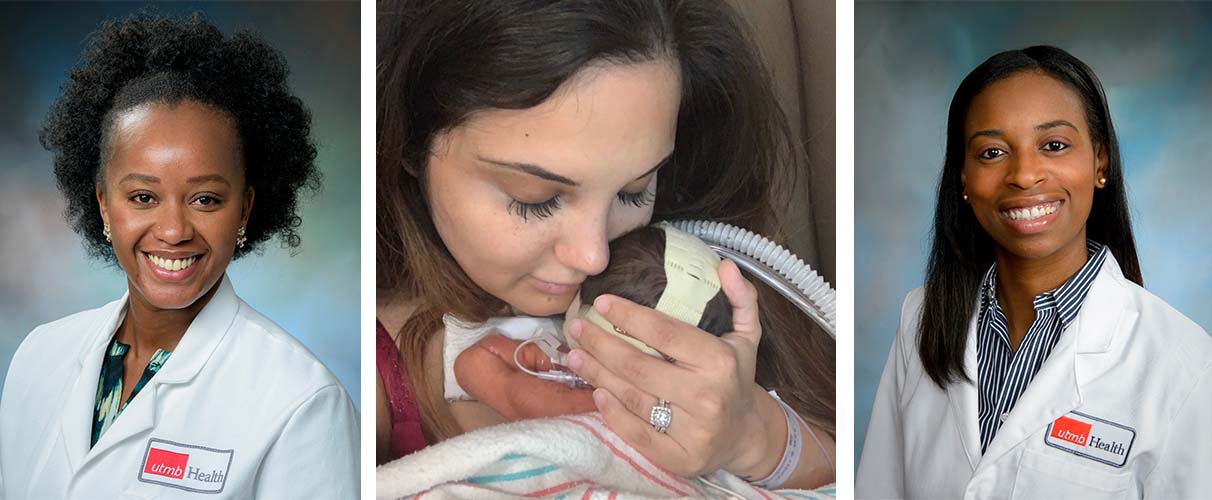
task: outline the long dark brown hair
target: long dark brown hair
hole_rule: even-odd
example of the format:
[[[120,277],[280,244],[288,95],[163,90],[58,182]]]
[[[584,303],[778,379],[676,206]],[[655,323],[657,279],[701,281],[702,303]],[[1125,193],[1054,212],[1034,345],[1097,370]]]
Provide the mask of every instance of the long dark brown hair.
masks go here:
[[[956,90],[949,109],[945,160],[939,186],[933,228],[933,238],[926,275],[925,296],[918,332],[918,351],[926,372],[938,386],[943,387],[956,380],[968,380],[963,368],[963,355],[970,322],[975,312],[981,278],[993,263],[995,243],[979,224],[970,208],[962,201],[963,189],[961,175],[965,153],[964,125],[971,101],[991,83],[1025,71],[1038,71],[1072,88],[1082,100],[1092,141],[1107,151],[1106,187],[1095,190],[1091,211],[1086,224],[1087,238],[1108,246],[1127,278],[1139,284],[1143,283],[1131,226],[1118,143],[1106,98],[1100,82],[1091,68],[1062,49],[1049,46],[1035,46],[1024,49],[1005,51],[992,56],[967,75]]]
[[[427,159],[435,135],[461,125],[473,112],[488,109],[527,109],[541,104],[582,68],[596,62],[634,63],[667,58],[677,63],[682,84],[675,150],[669,164],[660,171],[653,221],[685,218],[718,220],[749,229],[782,243],[786,233],[778,215],[790,208],[792,199],[807,192],[801,152],[775,99],[771,81],[737,12],[720,0],[578,0],[557,2],[533,0],[405,0],[380,2],[377,79],[377,283],[380,295],[420,304],[400,330],[399,342],[410,381],[418,390],[424,430],[430,443],[459,433],[440,395],[424,392],[430,386],[422,366],[425,352],[445,313],[473,324],[502,313],[507,305],[477,286],[452,258],[434,227],[424,189]],[[834,428],[834,342],[778,295],[759,294],[764,335],[758,353],[757,382],[775,390],[809,422],[832,433]]]

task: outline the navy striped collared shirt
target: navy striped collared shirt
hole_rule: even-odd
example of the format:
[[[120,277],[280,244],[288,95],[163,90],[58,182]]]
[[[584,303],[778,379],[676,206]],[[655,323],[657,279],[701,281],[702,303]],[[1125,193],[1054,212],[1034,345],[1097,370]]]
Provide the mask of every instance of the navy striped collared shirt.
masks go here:
[[[1007,321],[1004,312],[997,302],[996,289],[998,275],[996,262],[987,272],[981,288],[981,304],[978,318],[977,345],[977,380],[979,395],[979,424],[982,455],[992,441],[1007,416],[1053,349],[1063,332],[1076,317],[1094,279],[1105,260],[1107,246],[1087,240],[1088,260],[1078,272],[1057,289],[1037,295],[1033,301],[1035,317],[1016,352],[1011,351]]]

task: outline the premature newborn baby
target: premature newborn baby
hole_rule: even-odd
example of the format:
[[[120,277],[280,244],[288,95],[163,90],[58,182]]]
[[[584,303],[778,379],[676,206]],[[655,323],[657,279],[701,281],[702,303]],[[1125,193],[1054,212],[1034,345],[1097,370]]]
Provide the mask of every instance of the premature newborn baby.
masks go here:
[[[600,294],[610,294],[659,310],[717,336],[732,331],[731,305],[720,287],[716,267],[720,260],[701,240],[665,224],[658,224],[639,228],[616,239],[610,245],[610,264],[601,274],[587,278],[569,308],[564,326],[574,318],[582,316],[608,332],[615,332],[643,351],[656,356],[660,354],[607,323],[590,305]],[[497,335],[489,335],[459,354],[454,364],[454,373],[459,385],[470,395],[497,411],[507,420],[513,420],[594,411],[590,389],[574,389],[557,383],[539,379],[516,368],[513,359],[514,350],[522,342]],[[557,366],[535,345],[527,345],[519,354],[519,362],[532,371],[571,370]]]

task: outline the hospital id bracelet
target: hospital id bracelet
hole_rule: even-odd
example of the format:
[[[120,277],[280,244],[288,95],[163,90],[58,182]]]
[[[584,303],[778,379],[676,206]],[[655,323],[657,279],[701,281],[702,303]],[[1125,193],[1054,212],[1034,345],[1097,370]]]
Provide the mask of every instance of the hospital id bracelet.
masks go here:
[[[774,400],[778,402],[786,420],[787,432],[787,441],[784,452],[776,468],[766,477],[752,483],[755,486],[766,489],[772,489],[784,483],[791,475],[799,461],[802,445],[802,432],[800,428],[798,416],[793,416],[794,412],[779,398],[775,396]]]
[[[787,443],[782,458],[774,470],[765,478],[752,482],[754,486],[765,489],[773,489],[783,484],[792,474],[799,462],[802,446],[802,432],[800,424],[804,421],[795,412],[771,390],[771,394],[778,403],[784,414],[788,430],[787,437]],[[804,425],[808,427],[809,432],[828,463],[832,471],[834,467],[832,459],[828,455],[823,445],[810,426],[805,421]]]

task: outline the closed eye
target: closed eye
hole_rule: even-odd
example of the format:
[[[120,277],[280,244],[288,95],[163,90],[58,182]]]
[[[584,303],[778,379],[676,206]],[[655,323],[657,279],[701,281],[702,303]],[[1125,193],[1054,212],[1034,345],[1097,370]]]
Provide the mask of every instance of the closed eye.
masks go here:
[[[649,205],[655,200],[655,192],[645,189],[644,191],[637,193],[621,192],[617,193],[617,198],[622,202],[633,206],[637,208]]]
[[[512,199],[507,209],[511,212],[515,213],[525,221],[528,221],[531,214],[538,219],[543,219],[551,216],[554,211],[559,209],[561,205],[560,197],[556,196],[544,202],[535,204],[525,203]]]

